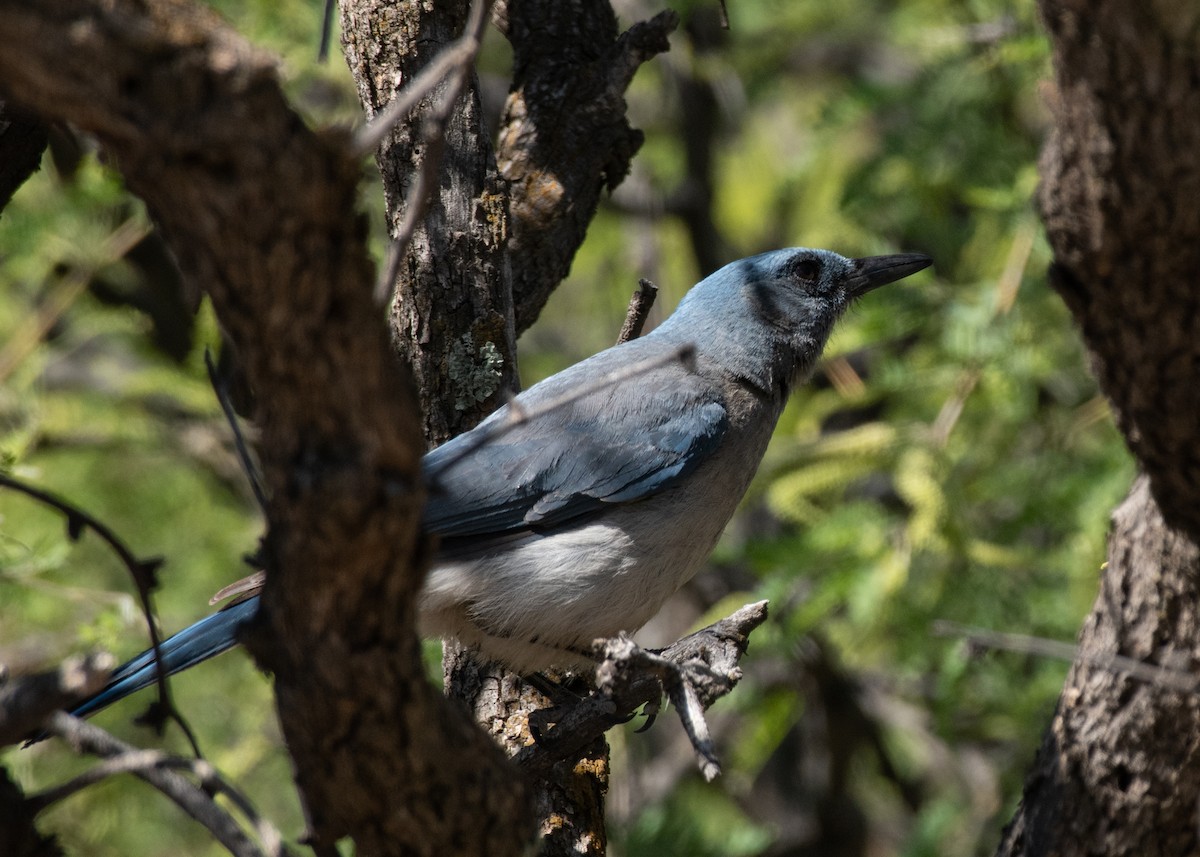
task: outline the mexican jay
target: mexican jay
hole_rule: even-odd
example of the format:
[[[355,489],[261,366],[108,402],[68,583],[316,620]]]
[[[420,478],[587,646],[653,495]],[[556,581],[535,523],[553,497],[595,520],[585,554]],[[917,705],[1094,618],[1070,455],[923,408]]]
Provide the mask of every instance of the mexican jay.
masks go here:
[[[472,430],[427,453],[423,463],[430,490],[423,525],[441,544],[418,601],[422,635],[452,637],[521,674],[552,667],[585,668],[592,641],[642,627],[706,559],[751,481],[790,391],[809,377],[838,318],[857,297],[929,266],[928,256],[908,254],[849,259],[828,251],[793,247],[732,262],[692,288],[666,322],[645,336],[610,348],[528,389]],[[168,672],[183,670],[235,645],[239,627],[257,611],[257,595],[204,619],[166,641],[161,647]],[[115,671],[108,687],[74,710],[79,715],[96,710],[156,680],[153,654],[146,652]],[[637,364],[654,366],[617,383],[602,382]],[[692,360],[659,359],[692,345]],[[511,410],[537,415],[511,423]]]

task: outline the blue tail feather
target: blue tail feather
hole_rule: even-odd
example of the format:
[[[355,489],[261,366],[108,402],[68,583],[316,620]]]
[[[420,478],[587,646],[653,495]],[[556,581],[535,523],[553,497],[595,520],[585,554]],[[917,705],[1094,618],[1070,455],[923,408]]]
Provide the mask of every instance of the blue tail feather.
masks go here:
[[[241,627],[254,616],[258,608],[258,596],[254,596],[202,619],[159,644],[166,675],[173,675],[226,651],[238,644],[237,636]],[[158,675],[153,650],[147,650],[119,667],[112,673],[105,688],[72,709],[70,713],[79,716],[88,715],[156,682]]]

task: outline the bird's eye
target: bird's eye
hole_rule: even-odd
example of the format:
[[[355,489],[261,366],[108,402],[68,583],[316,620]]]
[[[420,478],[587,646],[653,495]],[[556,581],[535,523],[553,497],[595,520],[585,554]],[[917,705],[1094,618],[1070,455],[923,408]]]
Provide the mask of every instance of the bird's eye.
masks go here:
[[[810,258],[802,258],[797,260],[792,264],[790,272],[793,278],[804,281],[815,282],[818,278],[820,271],[820,264],[817,260]]]

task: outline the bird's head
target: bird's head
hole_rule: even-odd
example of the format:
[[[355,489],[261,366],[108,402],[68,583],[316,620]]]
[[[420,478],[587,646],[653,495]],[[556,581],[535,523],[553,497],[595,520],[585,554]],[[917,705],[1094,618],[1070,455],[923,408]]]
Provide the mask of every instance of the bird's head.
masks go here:
[[[868,292],[928,267],[933,261],[923,254],[899,254],[851,259],[827,250],[800,248],[773,251],[732,262],[700,282],[685,297],[676,312],[663,326],[676,337],[691,336],[702,353],[706,351],[738,374],[765,387],[789,386],[806,378],[819,357],[836,322],[852,302]]]

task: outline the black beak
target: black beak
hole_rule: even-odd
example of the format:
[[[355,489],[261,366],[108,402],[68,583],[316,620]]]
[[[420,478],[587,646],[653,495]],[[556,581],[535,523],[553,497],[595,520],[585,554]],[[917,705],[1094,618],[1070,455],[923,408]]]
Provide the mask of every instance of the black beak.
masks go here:
[[[879,287],[901,279],[926,268],[932,264],[932,258],[923,254],[894,254],[881,256],[865,257],[853,260],[855,270],[847,284],[849,293],[852,298],[857,298]]]

